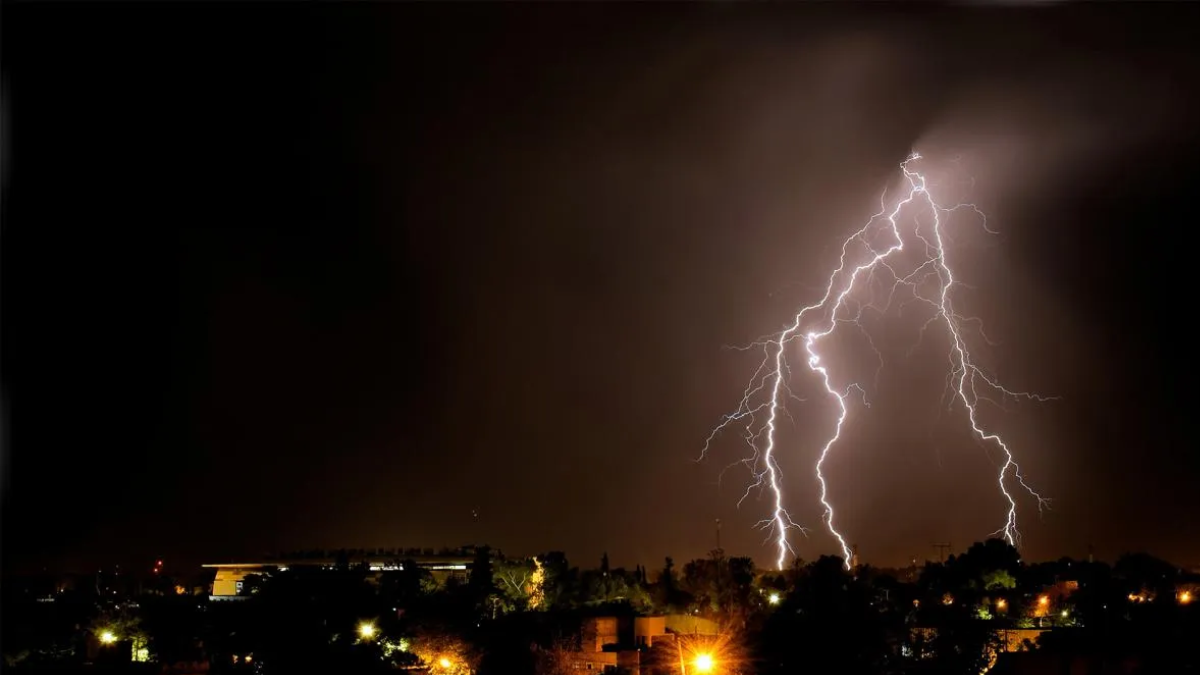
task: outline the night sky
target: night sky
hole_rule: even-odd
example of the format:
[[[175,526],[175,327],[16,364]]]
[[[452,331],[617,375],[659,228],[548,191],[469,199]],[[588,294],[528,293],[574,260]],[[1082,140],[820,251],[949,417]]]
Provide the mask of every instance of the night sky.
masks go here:
[[[746,473],[719,471],[744,453],[737,436],[724,437],[706,462],[694,462],[711,427],[734,408],[757,357],[728,349],[785,326],[796,308],[814,300],[844,237],[872,214],[910,149],[959,170],[998,236],[962,229],[963,311],[982,317],[997,347],[980,346],[980,361],[1011,385],[1062,398],[986,414],[1013,444],[1028,477],[1055,501],[1040,520],[1030,500],[1020,503],[1027,559],[1147,550],[1181,564],[1199,564],[1200,462],[1194,428],[1196,187],[1200,173],[1200,6],[1193,4],[1034,6],[643,4],[127,4],[6,3],[3,22],[4,192],[0,253],[5,434],[3,556],[9,565],[70,567],[163,558],[182,567],[296,548],[451,546],[484,541],[516,555],[558,549],[587,566],[607,550],[616,566],[692,558],[712,549],[717,517],[724,548],[769,565],[775,554],[752,525],[769,511],[764,494],[735,507]],[[916,357],[889,362],[869,410],[858,405],[830,472],[840,523],[867,562],[886,566],[935,556],[934,541],[962,548],[1004,523],[991,458],[966,432],[961,411],[939,407],[946,354],[934,345]],[[838,549],[823,529],[808,462],[831,418],[818,397],[798,407],[781,441],[791,514],[814,532],[793,542],[806,560]],[[907,336],[885,349],[904,354]]]

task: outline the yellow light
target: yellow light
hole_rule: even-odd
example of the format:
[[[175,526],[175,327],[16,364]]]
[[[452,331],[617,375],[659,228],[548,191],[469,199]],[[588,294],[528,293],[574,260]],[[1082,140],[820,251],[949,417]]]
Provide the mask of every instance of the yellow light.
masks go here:
[[[1039,597],[1038,602],[1039,606],[1046,607],[1049,603],[1049,599],[1047,595],[1043,595]]]
[[[780,601],[780,596],[777,592],[773,592],[769,595],[768,600],[769,604],[773,605],[777,605]]]
[[[996,608],[1002,610],[1006,608],[1007,604],[1005,599],[1002,598],[997,600],[996,604]]]
[[[112,631],[106,630],[99,635],[100,642],[107,645],[115,643],[117,641],[117,637]]]
[[[253,658],[251,655],[247,655],[246,657],[245,655],[244,661],[246,664],[250,664],[253,662]]]
[[[1182,604],[1189,604],[1192,600],[1192,595],[1190,591],[1183,591],[1179,596],[1179,602]]]
[[[533,558],[534,570],[530,578],[528,587],[528,607],[532,610],[538,609],[543,603],[545,599],[545,593],[546,573],[543,563],[535,557]]]
[[[714,658],[709,654],[699,654],[694,660],[694,664],[696,672],[701,673],[708,673],[714,671]]]
[[[364,639],[371,639],[376,633],[376,629],[374,625],[367,622],[359,624],[358,630],[360,637]]]
[[[1068,616],[1068,612],[1067,610],[1063,610],[1061,613],[1061,615],[1064,619],[1065,618]]]
[[[449,658],[443,657],[439,659],[439,665],[443,668],[449,668],[452,664]]]

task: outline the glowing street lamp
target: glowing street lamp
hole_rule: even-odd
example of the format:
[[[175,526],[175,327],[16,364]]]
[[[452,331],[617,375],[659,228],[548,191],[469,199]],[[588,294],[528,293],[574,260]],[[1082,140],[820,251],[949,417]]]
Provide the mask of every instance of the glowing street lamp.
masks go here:
[[[772,592],[768,597],[768,603],[771,605],[778,605],[780,601],[780,595],[776,592]]]
[[[1049,597],[1045,595],[1039,596],[1038,603],[1039,607],[1046,608],[1049,604]]]
[[[448,669],[451,667],[452,663],[450,659],[446,657],[441,657],[438,662],[439,666],[444,669]]]
[[[101,632],[99,636],[99,640],[102,644],[106,645],[110,645],[114,644],[117,640],[117,636],[110,630],[106,630]]]
[[[359,623],[358,629],[358,633],[363,640],[371,640],[376,634],[376,627],[371,623],[367,622]]]
[[[1178,599],[1179,603],[1183,605],[1188,605],[1193,599],[1193,594],[1189,591],[1184,591],[1179,594]]]
[[[1007,603],[1005,599],[1001,598],[996,601],[996,608],[1002,611],[1007,608]]]
[[[704,653],[696,656],[693,663],[694,667],[696,673],[710,673],[714,671],[715,663],[711,654]]]

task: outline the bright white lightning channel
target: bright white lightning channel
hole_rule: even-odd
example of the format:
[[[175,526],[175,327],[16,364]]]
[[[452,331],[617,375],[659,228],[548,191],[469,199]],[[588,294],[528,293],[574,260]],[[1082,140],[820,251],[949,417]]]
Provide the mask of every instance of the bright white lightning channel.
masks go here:
[[[792,550],[788,535],[792,528],[807,532],[794,522],[784,506],[782,476],[777,460],[777,425],[781,414],[788,414],[785,398],[799,401],[787,386],[791,371],[785,352],[792,342],[800,340],[807,357],[807,365],[837,407],[832,432],[821,447],[814,468],[825,525],[837,541],[847,568],[851,563],[853,553],[835,523],[835,514],[823,468],[839,440],[850,409],[851,392],[866,393],[856,382],[839,388],[819,351],[820,344],[846,322],[856,325],[875,347],[860,320],[865,309],[888,315],[902,286],[908,291],[900,307],[914,301],[930,307],[931,315],[921,329],[921,337],[936,323],[945,327],[950,342],[947,398],[963,402],[971,429],[980,442],[994,446],[1002,454],[996,482],[1008,508],[1003,526],[994,533],[1016,546],[1021,536],[1017,528],[1017,504],[1009,480],[1013,480],[1037,500],[1039,511],[1049,502],[1028,485],[1008,444],[996,433],[985,429],[978,418],[978,403],[994,394],[1002,399],[1051,400],[1043,396],[1007,389],[976,365],[965,338],[965,326],[979,321],[956,313],[951,294],[957,282],[947,259],[942,216],[963,209],[978,217],[984,230],[990,233],[984,213],[969,203],[944,208],[931,195],[926,177],[910,167],[922,157],[914,152],[900,166],[908,193],[889,210],[886,206],[843,242],[838,264],[830,274],[821,300],[800,309],[788,327],[745,348],[761,348],[764,356],[734,412],[725,416],[705,441],[703,457],[721,431],[740,424],[751,455],[736,463],[749,467],[752,477],[738,505],[758,487],[770,491],[773,513],[758,524],[775,540],[778,568],[783,569]],[[919,255],[920,260],[902,274],[895,259],[902,252]],[[884,288],[884,300],[856,299],[854,291],[865,286],[868,290]],[[917,211],[903,228],[900,220],[910,206]]]

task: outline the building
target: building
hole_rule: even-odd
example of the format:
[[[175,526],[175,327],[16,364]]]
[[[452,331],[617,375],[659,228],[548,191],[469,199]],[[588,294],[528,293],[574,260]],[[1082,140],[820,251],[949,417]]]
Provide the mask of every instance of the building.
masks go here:
[[[245,597],[249,594],[248,578],[258,575],[267,575],[296,568],[332,570],[345,565],[365,568],[377,576],[385,572],[404,570],[406,565],[414,565],[421,569],[429,571],[437,584],[443,584],[453,576],[464,582],[468,577],[475,558],[472,551],[459,551],[405,556],[401,559],[394,555],[366,555],[335,557],[303,557],[274,559],[259,562],[207,563],[202,567],[216,571],[209,598],[213,600],[232,600]]]
[[[593,617],[584,622],[579,650],[568,655],[572,669],[587,672],[619,673],[623,675],[639,675],[643,670],[643,654],[652,649],[666,647],[673,650],[678,636],[716,636],[721,633],[716,622],[687,614],[640,617]]]

